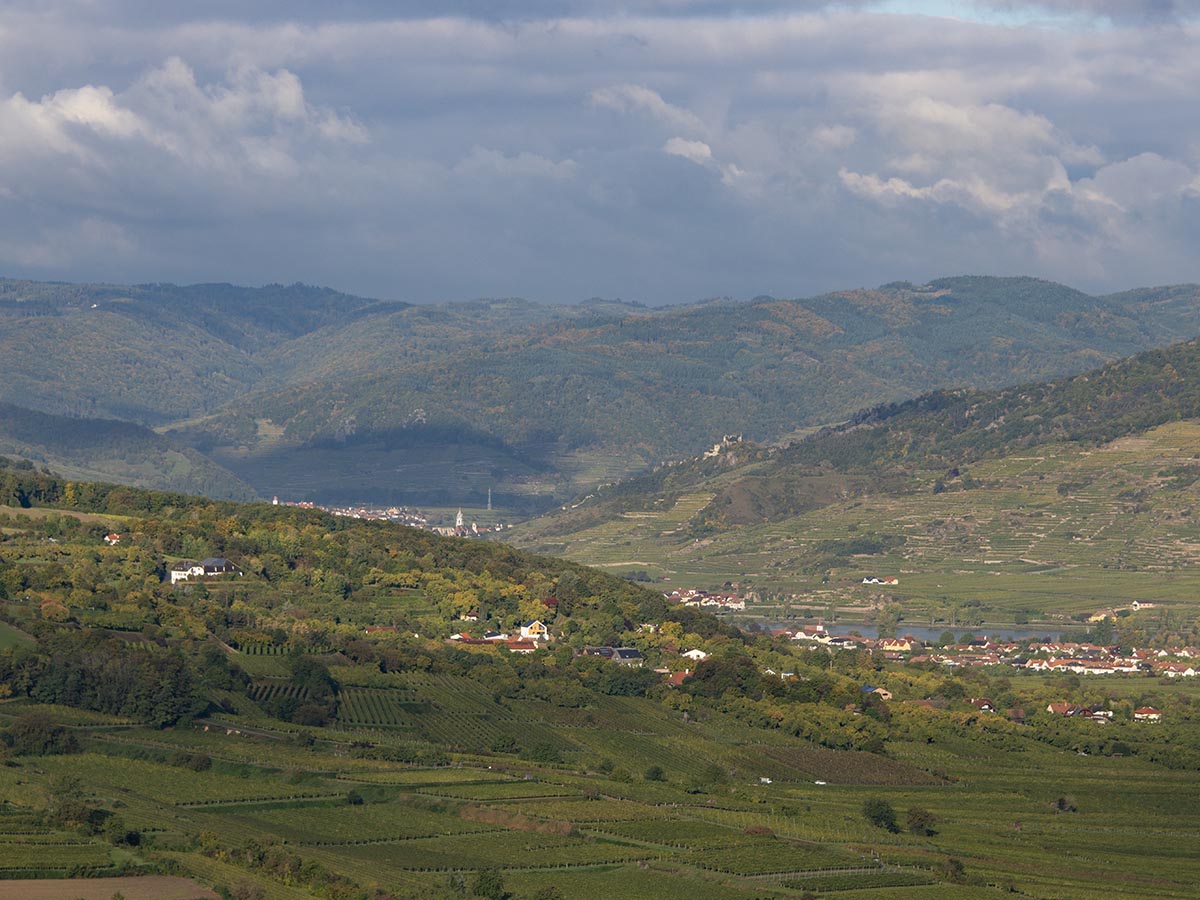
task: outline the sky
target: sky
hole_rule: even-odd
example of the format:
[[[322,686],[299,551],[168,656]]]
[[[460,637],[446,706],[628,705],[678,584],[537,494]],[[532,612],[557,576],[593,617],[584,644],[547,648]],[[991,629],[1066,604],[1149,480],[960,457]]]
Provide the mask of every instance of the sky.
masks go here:
[[[370,296],[421,302],[516,296],[550,303],[615,297],[657,305],[715,297],[792,296],[959,274],[1034,275],[1098,293],[1200,278],[1200,0],[742,0],[409,0],[163,3],[158,0],[6,0],[0,7],[0,275],[70,281],[312,283]]]

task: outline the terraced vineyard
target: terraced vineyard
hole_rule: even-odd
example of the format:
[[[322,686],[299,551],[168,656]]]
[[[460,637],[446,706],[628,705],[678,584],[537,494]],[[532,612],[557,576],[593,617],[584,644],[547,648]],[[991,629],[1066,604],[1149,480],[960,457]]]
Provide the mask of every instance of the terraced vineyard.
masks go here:
[[[111,750],[28,760],[0,770],[0,792],[20,805],[0,808],[0,867],[56,865],[56,871],[110,866],[115,851],[101,840],[48,830],[26,811],[54,779],[69,773],[79,776],[89,797],[118,803],[128,825],[152,834],[209,834],[240,845],[281,840],[288,851],[367,885],[384,884],[416,896],[433,896],[454,874],[494,865],[518,898],[551,883],[583,899],[625,884],[633,897],[789,898],[811,889],[869,900],[1002,897],[987,885],[1011,878],[1032,896],[1054,896],[1054,884],[1084,884],[1101,870],[1114,876],[1108,895],[1119,900],[1183,900],[1200,880],[1200,865],[1179,835],[1200,832],[1200,797],[1190,772],[1173,772],[1133,759],[1078,758],[1027,740],[1019,753],[994,752],[968,738],[894,746],[891,759],[808,747],[737,726],[721,717],[685,725],[642,698],[608,698],[595,705],[596,725],[561,729],[569,741],[565,764],[545,765],[488,755],[454,755],[449,766],[414,766],[361,755],[326,729],[316,744],[297,743],[294,735],[255,728],[252,734],[196,729],[99,733],[93,745]],[[348,689],[369,698],[376,692],[438,707],[470,708],[467,679],[412,673],[398,678],[403,689]],[[184,871],[223,883],[259,883],[271,898],[306,896],[229,859],[191,851],[171,852]],[[900,810],[919,804],[937,813],[936,835],[888,834],[866,823],[861,803],[881,792]],[[212,771],[196,772],[163,762],[175,748],[188,745],[213,755]],[[951,847],[976,883],[945,886],[940,873]],[[408,748],[416,737],[380,726],[371,751]],[[1170,874],[1127,876],[1147,858],[1161,859],[1171,853]],[[1064,819],[1049,802],[1064,792],[1081,799],[1079,811]],[[714,761],[721,761],[722,781],[699,788],[688,786]],[[1171,826],[1145,825],[1134,835],[1112,823],[1133,816]],[[933,778],[912,763],[952,768],[955,781]],[[638,774],[653,762],[664,769],[662,782]],[[611,778],[591,767],[610,752]],[[255,759],[279,761],[280,769],[255,765]],[[518,720],[537,706],[511,713]]]
[[[642,569],[661,579],[662,585],[716,588],[730,579],[770,597],[796,595],[795,603],[810,610],[839,610],[857,616],[882,597],[902,603],[912,623],[972,624],[959,613],[967,606],[990,622],[1012,624],[1014,619],[1050,622],[1139,599],[1190,615],[1200,611],[1200,488],[1200,422],[1182,420],[1090,450],[1071,445],[1049,445],[969,467],[970,487],[933,492],[934,473],[915,479],[907,493],[869,495],[781,521],[738,528],[697,539],[682,537],[658,526],[660,518],[612,520],[572,535],[534,539],[570,558],[623,571]],[[814,571],[812,561],[824,559],[828,547],[862,538],[886,538],[894,545],[875,554],[845,557]],[[901,575],[901,585],[883,592],[860,585],[863,576],[882,572]],[[676,508],[694,514],[702,494],[681,499]],[[771,618],[788,612],[778,601],[757,610]]]

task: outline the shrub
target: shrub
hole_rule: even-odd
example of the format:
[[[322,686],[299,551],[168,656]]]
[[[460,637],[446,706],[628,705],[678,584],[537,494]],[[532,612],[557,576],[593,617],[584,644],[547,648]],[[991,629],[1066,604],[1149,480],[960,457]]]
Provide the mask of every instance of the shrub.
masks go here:
[[[212,765],[211,757],[204,753],[196,753],[180,750],[172,753],[168,758],[167,762],[171,765],[188,769],[199,772],[211,769]]]
[[[934,834],[933,824],[937,821],[936,817],[929,811],[919,807],[913,807],[908,810],[906,823],[909,831],[914,834],[924,836],[930,836]]]
[[[14,755],[47,755],[77,752],[78,746],[74,736],[61,725],[54,722],[47,713],[35,712],[18,717],[9,728],[5,737],[12,747]]]
[[[870,798],[863,802],[862,810],[864,815],[871,824],[877,827],[882,828],[892,833],[897,833],[899,829],[896,820],[895,811],[889,803],[879,798]]]
[[[493,868],[478,870],[472,885],[471,892],[473,896],[482,897],[488,900],[506,900],[512,895],[504,889],[503,878],[498,870]]]

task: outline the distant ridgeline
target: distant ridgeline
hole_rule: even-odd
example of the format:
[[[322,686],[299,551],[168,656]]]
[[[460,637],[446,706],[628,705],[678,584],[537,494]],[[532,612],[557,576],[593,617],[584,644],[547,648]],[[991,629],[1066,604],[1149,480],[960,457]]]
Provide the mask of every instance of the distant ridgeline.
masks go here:
[[[962,384],[984,388],[1057,377],[1200,333],[1200,291],[1194,286],[1148,289],[1097,298],[1037,279],[962,277],[790,300],[715,301],[660,310],[614,301],[549,307],[512,299],[433,305],[375,301],[302,285],[241,288],[228,285],[72,285],[0,280],[0,398],[55,414],[116,417],[167,429],[265,496],[352,502],[376,501],[458,505],[491,489],[506,505],[544,508],[600,481],[609,481],[659,460],[697,454],[725,433],[770,443],[801,429],[844,420],[857,409]],[[149,477],[102,461],[96,472],[128,482]],[[221,487],[178,486],[241,496],[230,482]]]

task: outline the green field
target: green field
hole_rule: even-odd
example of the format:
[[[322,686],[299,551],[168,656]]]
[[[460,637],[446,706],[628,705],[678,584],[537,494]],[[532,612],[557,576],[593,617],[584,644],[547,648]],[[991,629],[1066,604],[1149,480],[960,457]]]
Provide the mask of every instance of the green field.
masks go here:
[[[568,897],[588,898],[602,885],[627,884],[629,896],[791,897],[810,889],[877,900],[999,895],[1010,886],[1032,897],[1071,899],[1086,885],[1104,884],[1106,898],[1195,898],[1200,866],[1191,846],[1200,829],[1200,787],[1192,775],[1129,758],[1082,757],[1023,738],[1003,751],[969,737],[892,745],[887,756],[840,753],[746,729],[719,717],[686,727],[688,754],[670,752],[678,728],[646,701],[613,697],[595,710],[610,725],[632,717],[653,732],[607,744],[587,729],[569,728],[568,767],[511,762],[417,768],[346,756],[337,743],[301,748],[288,739],[253,739],[195,728],[162,733],[136,729],[98,737],[100,752],[20,760],[0,792],[16,804],[0,814],[0,866],[107,866],[110,852],[103,844],[73,836],[58,857],[48,845],[65,839],[32,828],[24,807],[37,804],[41,789],[21,794],[19,782],[44,786],[65,773],[79,775],[91,797],[118,802],[128,823],[151,832],[220,835],[223,842],[282,841],[291,851],[364,884],[388,884],[411,892],[434,891],[455,873],[495,866],[520,897],[553,883]],[[865,822],[859,808],[870,797],[885,797],[899,812],[919,805],[937,816],[934,836],[883,833]],[[440,709],[423,714],[455,721],[472,707],[468,693],[451,679],[414,677],[407,687],[437,694]],[[214,770],[200,773],[129,756],[139,746],[148,754],[191,746],[213,755]],[[663,782],[583,773],[602,750],[631,772],[672,759]],[[732,761],[729,780],[697,792],[687,784],[698,766],[687,759]],[[185,870],[204,880],[241,870],[221,858],[174,854]],[[966,885],[945,884],[941,869],[951,855],[965,866]],[[248,870],[246,877],[277,890],[267,896],[291,897],[279,883]],[[381,730],[373,742],[381,748],[404,738]],[[1077,810],[1058,813],[1053,800],[1070,795]],[[351,790],[364,791],[365,803],[346,803]],[[275,769],[250,764],[251,759],[277,762]],[[928,767],[948,776],[929,778]],[[775,783],[757,782],[768,771]]]

